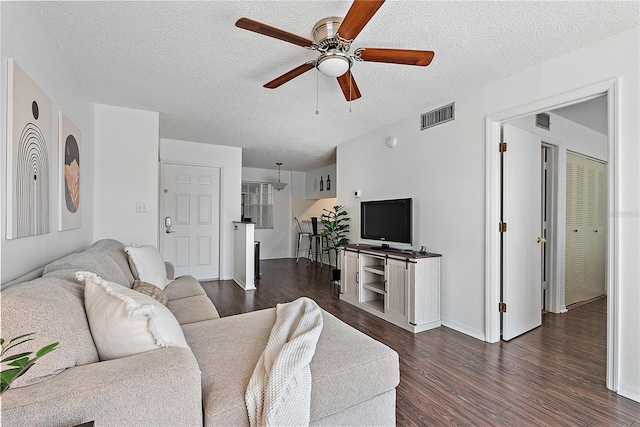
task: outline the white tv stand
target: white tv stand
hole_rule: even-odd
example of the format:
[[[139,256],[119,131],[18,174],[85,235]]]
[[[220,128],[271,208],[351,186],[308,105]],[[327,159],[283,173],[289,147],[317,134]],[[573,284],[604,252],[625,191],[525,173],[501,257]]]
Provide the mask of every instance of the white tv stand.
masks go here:
[[[340,299],[352,304],[389,322],[415,333],[441,326],[440,313],[440,265],[441,255],[432,253],[424,254],[403,251],[374,248],[369,245],[348,245],[342,250]]]

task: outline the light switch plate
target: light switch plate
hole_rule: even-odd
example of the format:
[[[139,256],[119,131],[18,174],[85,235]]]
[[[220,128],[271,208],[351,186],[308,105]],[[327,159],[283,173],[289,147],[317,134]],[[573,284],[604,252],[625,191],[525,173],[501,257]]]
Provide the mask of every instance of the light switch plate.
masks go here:
[[[136,213],[147,213],[148,211],[146,202],[137,202],[136,205]]]

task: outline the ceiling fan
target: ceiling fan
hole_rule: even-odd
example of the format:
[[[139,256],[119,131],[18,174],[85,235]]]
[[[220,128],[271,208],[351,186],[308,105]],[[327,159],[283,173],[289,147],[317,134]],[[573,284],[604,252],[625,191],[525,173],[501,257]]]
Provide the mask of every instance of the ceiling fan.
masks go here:
[[[310,70],[316,68],[324,74],[330,77],[336,77],[347,101],[355,100],[362,96],[351,73],[351,68],[354,61],[376,62],[423,66],[428,66],[434,57],[434,51],[379,48],[357,48],[354,52],[349,53],[352,42],[382,5],[385,0],[355,0],[344,18],[336,17],[325,18],[316,23],[312,32],[314,41],[245,17],[239,19],[236,23],[237,27],[264,35],[320,52],[320,56],[316,59],[303,64],[265,84],[264,87],[274,89]]]

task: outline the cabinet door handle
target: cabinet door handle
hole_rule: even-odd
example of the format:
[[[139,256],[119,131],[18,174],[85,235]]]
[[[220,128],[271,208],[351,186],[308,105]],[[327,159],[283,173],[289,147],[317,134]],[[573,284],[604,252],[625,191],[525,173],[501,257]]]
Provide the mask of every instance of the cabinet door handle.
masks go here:
[[[359,272],[356,272],[356,282],[358,285],[359,281]]]

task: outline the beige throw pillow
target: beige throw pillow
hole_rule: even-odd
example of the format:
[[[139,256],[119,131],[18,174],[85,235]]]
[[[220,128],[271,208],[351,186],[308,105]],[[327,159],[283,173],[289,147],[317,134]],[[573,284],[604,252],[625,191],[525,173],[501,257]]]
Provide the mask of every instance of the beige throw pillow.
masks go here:
[[[155,247],[150,245],[136,246],[131,246],[124,248],[128,256],[134,278],[154,285],[163,290],[170,281],[167,277],[166,267],[163,258]]]
[[[167,305],[168,298],[166,294],[163,290],[152,284],[139,280],[135,280],[133,284],[132,289],[143,294],[148,295],[152,297],[164,305]]]
[[[153,298],[118,284],[105,281],[93,273],[89,272],[77,272],[77,279],[85,284],[85,307],[92,335],[101,360],[110,360],[133,355],[165,347],[174,346],[188,348],[181,327],[169,309]]]

